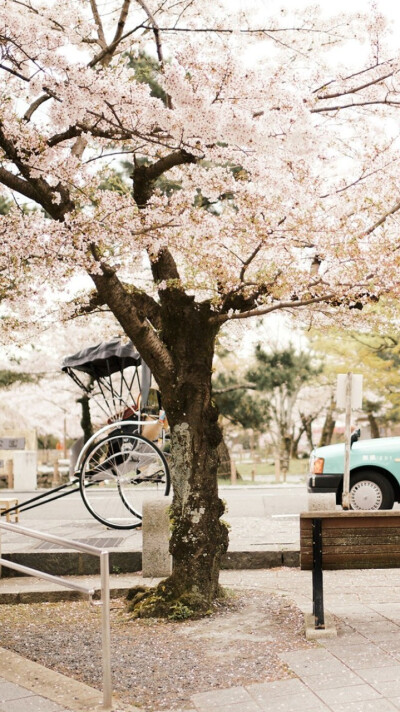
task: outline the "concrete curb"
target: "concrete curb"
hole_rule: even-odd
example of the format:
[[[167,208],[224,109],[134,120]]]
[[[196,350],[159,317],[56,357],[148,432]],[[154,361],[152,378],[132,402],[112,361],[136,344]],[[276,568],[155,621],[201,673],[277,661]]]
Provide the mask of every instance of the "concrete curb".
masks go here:
[[[76,576],[95,575],[99,573],[99,564],[95,557],[77,552],[69,551],[46,552],[36,551],[15,552],[2,555],[4,559],[55,575],[62,576]],[[266,569],[284,566],[289,567],[298,567],[300,557],[299,548],[289,548],[282,550],[230,551],[223,557],[221,569]],[[142,551],[117,551],[109,550],[110,573],[134,573],[142,570]],[[16,572],[4,566],[1,574],[3,578],[16,577]]]

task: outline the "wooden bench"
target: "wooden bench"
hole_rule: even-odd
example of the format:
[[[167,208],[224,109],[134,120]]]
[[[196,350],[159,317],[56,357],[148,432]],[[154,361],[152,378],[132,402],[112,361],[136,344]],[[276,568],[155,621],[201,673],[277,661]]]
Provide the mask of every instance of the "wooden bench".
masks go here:
[[[323,570],[383,568],[400,568],[400,511],[326,511],[301,513],[300,518],[300,565],[302,570],[312,570],[313,610],[316,630],[325,628],[323,593]]]

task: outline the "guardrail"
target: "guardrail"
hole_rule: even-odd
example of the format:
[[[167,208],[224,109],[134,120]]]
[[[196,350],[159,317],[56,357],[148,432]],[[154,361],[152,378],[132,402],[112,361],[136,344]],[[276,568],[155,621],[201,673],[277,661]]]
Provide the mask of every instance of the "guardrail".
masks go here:
[[[86,544],[44,533],[17,525],[0,522],[0,534],[2,529],[23,535],[53,543],[79,551],[91,554],[100,558],[101,597],[100,603],[102,610],[102,620],[101,624],[102,634],[102,659],[103,681],[103,709],[111,710],[112,702],[111,664],[110,641],[110,603],[109,580],[109,556],[108,551]],[[67,580],[8,560],[0,557],[0,577],[1,575],[1,565],[25,574],[37,577],[88,595],[90,600],[94,594],[95,590]]]

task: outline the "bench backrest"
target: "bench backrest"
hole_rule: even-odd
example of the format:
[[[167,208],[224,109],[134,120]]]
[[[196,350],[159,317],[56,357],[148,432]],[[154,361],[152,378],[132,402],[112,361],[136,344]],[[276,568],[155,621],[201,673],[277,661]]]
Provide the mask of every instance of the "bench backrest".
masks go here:
[[[313,561],[312,536],[312,519],[322,519],[322,569],[400,568],[400,510],[368,512],[356,511],[320,512],[308,512],[300,514],[300,561],[301,569],[311,570]]]

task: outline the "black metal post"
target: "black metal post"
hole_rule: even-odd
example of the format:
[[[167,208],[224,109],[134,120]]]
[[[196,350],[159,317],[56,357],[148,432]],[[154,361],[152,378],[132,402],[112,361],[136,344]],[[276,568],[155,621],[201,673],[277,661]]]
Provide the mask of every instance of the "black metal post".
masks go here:
[[[313,593],[313,614],[315,618],[315,629],[325,629],[323,595],[323,581],[322,558],[322,521],[319,517],[312,520],[313,563],[312,577]]]

